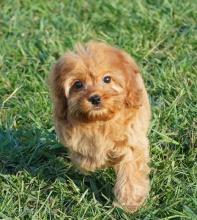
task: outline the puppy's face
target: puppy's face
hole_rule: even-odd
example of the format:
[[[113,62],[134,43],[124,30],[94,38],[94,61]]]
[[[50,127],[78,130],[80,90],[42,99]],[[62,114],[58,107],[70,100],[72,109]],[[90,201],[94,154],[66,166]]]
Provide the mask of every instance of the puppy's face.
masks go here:
[[[76,52],[67,53],[64,57],[61,58],[54,69],[53,75],[53,84],[56,91],[56,98],[59,98],[59,102],[66,102],[65,109],[68,118],[84,122],[97,121],[105,121],[114,117],[117,112],[121,111],[121,109],[129,106],[129,101],[126,99],[133,97],[129,97],[129,94],[135,92],[131,90],[134,90],[137,84],[136,82],[137,67],[131,58],[125,53],[115,48],[113,48],[101,43],[90,43],[83,47],[78,47]],[[136,94],[134,94],[132,102],[134,103]]]
[[[68,113],[71,117],[75,117],[79,120],[91,121],[100,120],[107,120],[113,117],[116,112],[119,111],[123,103],[124,97],[124,93],[125,81],[120,71],[106,66],[106,68],[104,67],[104,63],[102,68],[97,64],[95,64],[94,68],[83,63],[80,67],[80,69],[75,69],[70,73],[68,78],[64,81],[65,94],[67,98],[68,102]]]

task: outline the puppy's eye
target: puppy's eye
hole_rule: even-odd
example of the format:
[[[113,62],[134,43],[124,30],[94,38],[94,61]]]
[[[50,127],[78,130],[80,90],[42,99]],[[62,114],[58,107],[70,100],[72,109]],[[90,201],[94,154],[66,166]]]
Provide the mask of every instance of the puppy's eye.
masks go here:
[[[83,83],[79,80],[78,80],[74,83],[73,87],[76,89],[80,89],[83,88]]]
[[[104,82],[106,83],[110,83],[111,81],[111,77],[109,76],[105,76],[103,79]]]

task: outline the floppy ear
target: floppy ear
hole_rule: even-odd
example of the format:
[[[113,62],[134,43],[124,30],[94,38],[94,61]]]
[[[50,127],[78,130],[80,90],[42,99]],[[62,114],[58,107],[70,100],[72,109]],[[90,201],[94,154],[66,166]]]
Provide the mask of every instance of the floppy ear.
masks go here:
[[[124,53],[124,55],[126,66],[125,70],[126,72],[126,94],[125,103],[127,108],[139,108],[142,104],[143,86],[143,81],[139,71],[139,69],[136,63],[135,62],[128,54]]]
[[[51,72],[49,76],[48,82],[51,92],[52,99],[54,106],[54,116],[59,119],[64,120],[67,118],[67,99],[65,94],[65,90],[63,86],[63,83],[65,79],[66,67],[66,56],[60,58],[57,62],[53,67]]]

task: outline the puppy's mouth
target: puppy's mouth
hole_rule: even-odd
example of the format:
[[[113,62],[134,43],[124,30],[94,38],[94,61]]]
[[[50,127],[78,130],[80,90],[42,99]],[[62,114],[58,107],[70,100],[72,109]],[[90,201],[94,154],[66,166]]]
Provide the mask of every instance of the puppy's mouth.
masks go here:
[[[72,112],[71,115],[72,118],[78,121],[88,123],[88,122],[101,121],[105,121],[110,120],[113,116],[114,114],[115,113],[106,108],[102,105],[97,105],[99,106],[90,106],[92,107],[87,110],[79,108],[75,110],[77,111]]]
[[[97,105],[99,106],[92,106],[92,110],[98,111],[103,109],[103,106],[101,105]]]
[[[86,115],[88,120],[91,121],[105,121],[109,120],[113,117],[114,113],[103,107],[99,106],[97,106],[93,107],[90,111],[88,111]]]
[[[78,100],[71,100],[70,104],[69,102],[68,104],[69,108],[68,114],[70,115],[70,119],[73,120],[81,122],[85,122],[106,121],[112,119],[116,112],[117,112],[119,108],[115,107],[117,103],[111,100],[104,100],[103,97],[99,97],[94,95],[95,96],[91,96],[91,99],[84,98],[82,97],[78,98]]]

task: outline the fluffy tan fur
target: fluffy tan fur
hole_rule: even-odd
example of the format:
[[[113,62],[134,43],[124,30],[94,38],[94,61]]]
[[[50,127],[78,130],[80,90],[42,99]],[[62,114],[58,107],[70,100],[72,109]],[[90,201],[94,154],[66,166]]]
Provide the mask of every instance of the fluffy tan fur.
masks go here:
[[[50,76],[50,85],[52,93],[54,106],[54,115],[56,131],[62,143],[69,149],[71,159],[82,171],[94,171],[97,169],[107,167],[113,167],[117,176],[114,192],[118,203],[126,210],[130,212],[136,211],[144,202],[149,192],[149,169],[148,165],[149,159],[149,152],[147,134],[151,113],[147,93],[137,65],[129,55],[123,51],[100,42],[90,42],[82,46],[80,45],[76,46],[75,50],[68,52],[57,61]],[[95,94],[101,98],[101,103],[96,108],[88,99]],[[104,83],[103,78],[109,75],[111,79],[110,83]],[[80,81],[83,84],[82,88],[75,88],[76,81]]]

